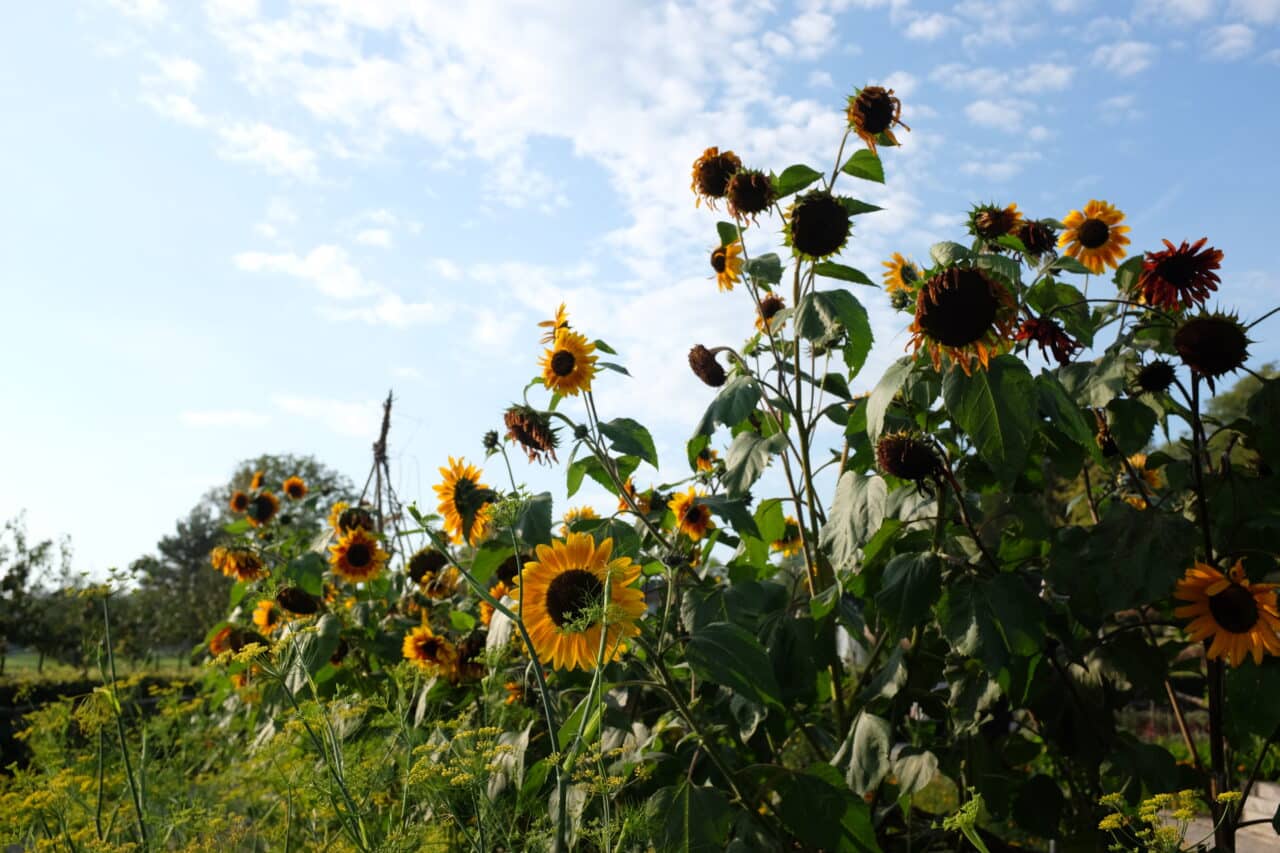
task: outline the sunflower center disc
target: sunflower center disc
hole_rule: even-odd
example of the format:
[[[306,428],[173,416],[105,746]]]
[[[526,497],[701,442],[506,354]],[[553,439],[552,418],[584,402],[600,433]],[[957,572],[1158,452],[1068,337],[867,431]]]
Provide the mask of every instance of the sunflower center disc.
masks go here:
[[[973,270],[951,270],[945,282],[926,293],[919,319],[920,325],[931,338],[946,346],[963,347],[981,339],[991,328],[1000,306],[991,287],[981,273]]]
[[[573,372],[576,362],[574,354],[566,350],[559,350],[552,355],[551,364],[552,370],[557,376],[562,377],[567,376]]]
[[[556,576],[548,586],[546,596],[546,607],[548,614],[557,627],[561,627],[574,621],[584,612],[600,603],[604,592],[602,581],[593,573],[582,569],[571,569]]]
[[[1161,261],[1156,270],[1158,276],[1179,289],[1191,284],[1197,268],[1195,261],[1189,256],[1181,254],[1176,254]]]
[[[360,543],[356,543],[349,548],[346,555],[347,562],[352,566],[358,568],[365,566],[371,561],[371,552],[367,545]]]
[[[791,225],[792,244],[802,252],[812,257],[821,257],[834,253],[843,245],[848,236],[850,226],[848,214],[840,202],[830,196],[819,197],[799,202],[793,213]]]
[[[723,273],[726,267],[726,253],[725,248],[721,247],[714,250],[711,255],[710,262],[713,269],[716,273]]]
[[[1099,248],[1107,242],[1110,232],[1110,227],[1104,222],[1095,218],[1089,218],[1078,229],[1079,242],[1086,248],[1091,249]]]
[[[438,657],[441,648],[439,638],[435,637],[431,637],[420,640],[418,644],[418,651],[423,660],[435,661]]]
[[[871,134],[879,134],[888,128],[893,118],[894,106],[888,95],[876,92],[869,95],[865,94],[858,99],[858,109],[863,118],[863,129]]]
[[[685,510],[683,514],[683,521],[688,524],[698,524],[702,519],[702,509],[696,504],[690,504]]]
[[[1209,598],[1209,607],[1214,620],[1229,632],[1240,634],[1248,632],[1258,623],[1258,608],[1252,594],[1241,585],[1233,583],[1225,590]]]

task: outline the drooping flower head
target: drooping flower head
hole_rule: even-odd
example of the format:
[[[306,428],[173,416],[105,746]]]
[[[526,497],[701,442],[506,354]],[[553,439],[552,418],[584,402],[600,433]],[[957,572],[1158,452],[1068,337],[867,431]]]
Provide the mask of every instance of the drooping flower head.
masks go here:
[[[789,557],[799,553],[803,547],[803,540],[798,520],[789,516],[785,520],[784,531],[781,537],[771,543],[771,549],[780,552],[785,557]]]
[[[1054,320],[1041,317],[1024,319],[1015,337],[1015,341],[1026,341],[1029,347],[1031,343],[1039,344],[1041,355],[1047,357],[1051,353],[1060,365],[1068,364],[1083,347],[1081,343],[1070,337],[1062,327]]]
[[[285,586],[277,590],[276,602],[283,610],[296,615],[308,615],[315,614],[320,608],[320,600],[299,587]]]
[[[876,86],[869,86],[858,90],[849,98],[846,113],[848,124],[874,154],[877,150],[878,137],[882,134],[894,145],[898,144],[892,128],[899,126],[909,131],[909,127],[900,122],[902,103],[894,94],[894,90]]]
[[[225,575],[241,582],[249,582],[263,577],[268,573],[260,556],[250,548],[238,546],[217,546],[211,550],[211,561],[214,567]]]
[[[507,428],[507,437],[526,451],[530,462],[549,462],[558,461],[555,452],[558,446],[557,430],[551,426],[550,418],[527,405],[514,405],[508,408],[504,416],[504,423]]]
[[[755,322],[755,327],[759,332],[764,333],[775,327],[775,318],[787,307],[783,298],[773,293],[767,293],[760,299]]]
[[[731,151],[720,152],[716,146],[705,150],[701,156],[694,162],[692,170],[692,190],[696,197],[696,207],[705,199],[714,210],[715,201],[725,197],[730,179],[741,167],[741,160]]]
[[[701,344],[697,344],[689,350],[688,361],[691,369],[695,375],[707,385],[711,387],[719,387],[724,385],[727,375],[724,369],[717,361],[714,353]]]
[[[1062,220],[1065,229],[1059,238],[1059,247],[1064,249],[1065,254],[1076,259],[1093,273],[1101,273],[1105,267],[1116,268],[1124,255],[1124,248],[1130,241],[1126,235],[1130,228],[1119,224],[1124,218],[1124,214],[1106,201],[1090,200],[1083,211],[1073,210]]]
[[[786,242],[801,259],[820,260],[839,252],[845,245],[852,229],[851,217],[841,200],[824,189],[814,189],[798,197],[788,209],[784,231]]]
[[[1136,393],[1148,393],[1157,394],[1165,391],[1176,381],[1176,372],[1171,362],[1162,358],[1157,358],[1139,368],[1133,379],[1133,383]]]
[[[1214,389],[1214,381],[1224,375],[1242,367],[1249,356],[1248,347],[1252,342],[1248,337],[1245,327],[1233,316],[1220,313],[1202,313],[1183,322],[1174,334],[1173,344],[1183,363],[1197,375],[1206,379],[1210,389]]]
[[[591,390],[592,379],[597,371],[596,363],[595,346],[582,335],[567,329],[557,331],[552,347],[545,351],[540,363],[543,373],[543,382],[548,389],[558,394],[576,396],[582,392]]]
[[[475,544],[488,532],[491,510],[490,506],[497,498],[497,493],[481,482],[482,472],[475,466],[466,463],[465,459],[449,457],[449,465],[438,470],[445,481],[433,487],[439,499],[438,512],[444,517],[444,526],[453,542]]]
[[[379,573],[389,558],[389,554],[382,549],[377,535],[368,530],[356,527],[351,529],[329,548],[331,568],[337,576],[350,583],[356,583],[372,579]]]
[[[941,462],[936,451],[921,435],[908,429],[884,434],[876,444],[875,452],[877,463],[881,471],[904,480],[919,482],[933,477],[941,469]]]
[[[978,267],[950,267],[933,276],[920,287],[916,302],[915,319],[911,326],[913,351],[927,349],[935,369],[941,369],[941,360],[944,353],[953,365],[959,365],[966,374],[971,373],[971,363],[975,358],[985,370],[992,355],[1000,353],[1009,347],[1015,315],[1015,307],[1012,296],[1004,286]]]
[[[1167,239],[1163,240],[1166,249],[1158,252],[1148,252],[1145,257],[1142,271],[1136,286],[1138,298],[1145,304],[1173,311],[1201,306],[1218,287],[1220,279],[1215,270],[1219,269],[1223,256],[1222,251],[1212,247],[1201,250],[1208,238],[1202,238],[1193,244],[1183,241],[1177,248]]]
[[[573,525],[578,521],[596,519],[599,517],[594,509],[590,506],[571,507],[566,511],[562,520],[562,535],[568,535]]]
[[[1015,202],[1004,207],[993,204],[976,205],[970,212],[968,226],[971,235],[985,241],[994,241],[1001,237],[1013,234],[1023,220]]]
[[[427,582],[446,567],[449,563],[448,557],[442,552],[433,547],[428,546],[417,551],[409,559],[405,568],[406,573],[415,584],[422,584]]]
[[[1028,254],[1034,258],[1038,259],[1047,254],[1053,254],[1058,241],[1058,236],[1054,228],[1044,222],[1037,220],[1022,220],[1014,230],[1013,235],[1021,241]]]
[[[1238,560],[1226,576],[1211,565],[1199,562],[1187,571],[1176,587],[1175,597],[1189,604],[1175,608],[1175,615],[1191,620],[1186,629],[1191,641],[1209,641],[1207,656],[1210,660],[1224,659],[1233,667],[1241,665],[1247,656],[1251,656],[1256,664],[1261,665],[1264,654],[1280,655],[1280,614],[1277,610],[1275,584],[1250,583],[1241,564]]]
[[[757,215],[768,210],[777,198],[776,191],[769,176],[758,170],[740,169],[730,178],[727,188],[729,212],[736,218],[753,221]]]

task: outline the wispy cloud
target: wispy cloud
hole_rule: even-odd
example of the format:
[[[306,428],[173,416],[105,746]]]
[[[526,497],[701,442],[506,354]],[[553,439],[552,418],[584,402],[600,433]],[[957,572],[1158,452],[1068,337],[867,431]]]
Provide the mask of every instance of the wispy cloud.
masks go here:
[[[256,251],[243,252],[234,256],[233,261],[237,268],[245,272],[282,274],[308,282],[325,295],[338,300],[348,300],[377,293],[379,289],[374,283],[367,281],[362,272],[352,263],[346,250],[337,245],[319,245],[303,256],[292,252],[282,253],[271,253]]]
[[[1092,61],[1105,69],[1121,76],[1131,76],[1141,72],[1152,65],[1157,53],[1156,47],[1150,43],[1138,41],[1123,41],[1100,46],[1092,53]]]
[[[314,179],[317,175],[317,156],[314,150],[301,139],[286,131],[262,122],[235,122],[217,128],[222,143],[218,153],[225,159],[256,164],[271,174],[288,176],[304,180]]]
[[[1224,61],[1233,61],[1245,58],[1253,51],[1255,40],[1255,33],[1248,25],[1234,23],[1213,28],[1206,35],[1209,58]]]

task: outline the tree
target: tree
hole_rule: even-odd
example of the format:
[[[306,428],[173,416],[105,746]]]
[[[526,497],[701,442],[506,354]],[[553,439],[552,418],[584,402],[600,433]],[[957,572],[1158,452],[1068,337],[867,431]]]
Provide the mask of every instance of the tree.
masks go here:
[[[26,530],[25,513],[6,521],[0,532],[0,674],[3,674],[8,650],[11,644],[31,647],[39,653],[38,669],[42,670],[45,657],[49,656],[83,666],[84,620],[80,618],[81,608],[68,601],[62,593],[63,589],[74,589],[80,586],[71,569],[71,547],[68,539],[31,541]]]

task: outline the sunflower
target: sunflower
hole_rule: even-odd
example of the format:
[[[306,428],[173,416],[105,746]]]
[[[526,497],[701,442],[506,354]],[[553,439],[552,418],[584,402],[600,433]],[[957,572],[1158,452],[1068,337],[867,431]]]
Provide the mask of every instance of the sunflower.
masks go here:
[[[252,476],[249,488],[250,491],[256,491],[262,488],[264,481],[264,471],[258,469]]]
[[[378,574],[389,557],[388,553],[381,549],[378,538],[373,533],[362,528],[354,528],[343,534],[336,544],[330,546],[330,562],[333,572],[340,578],[348,582],[353,583],[369,580]]]
[[[727,245],[719,246],[712,250],[710,257],[710,264],[715,274],[719,291],[724,292],[732,291],[736,283],[740,283],[744,262],[741,256],[744,247],[740,240],[735,240]]]
[[[1130,393],[1161,393],[1167,390],[1176,380],[1176,373],[1172,363],[1165,359],[1158,358],[1139,368],[1133,378],[1134,389]]]
[[[1131,229],[1119,224],[1124,218],[1124,214],[1106,201],[1090,200],[1083,211],[1073,210],[1062,220],[1065,229],[1057,242],[1067,255],[1076,259],[1093,273],[1101,273],[1105,266],[1116,268],[1124,254],[1123,247],[1129,244],[1129,238],[1124,235]]]
[[[626,557],[612,559],[613,539],[607,538],[597,545],[588,533],[571,533],[565,539],[536,547],[537,559],[525,564],[521,585],[511,592],[512,597],[523,602],[523,614],[534,649],[540,660],[558,669],[590,669],[597,665],[603,624],[607,625],[604,643],[606,660],[616,660],[622,652],[624,638],[640,634],[636,622],[646,611],[644,593],[631,585],[640,577],[641,567]]]
[[[258,602],[252,615],[252,621],[266,636],[274,632],[284,621],[282,613],[277,607],[275,602],[270,599],[263,599]]]
[[[268,491],[261,491],[252,498],[247,509],[247,518],[251,525],[255,527],[265,526],[277,515],[280,506],[279,499],[272,493]]]
[[[695,458],[695,467],[698,472],[705,473],[709,473],[715,470],[716,463],[718,460],[718,451],[704,447]]]
[[[438,510],[444,518],[444,525],[453,542],[473,544],[483,538],[488,531],[491,512],[490,505],[497,496],[495,492],[481,482],[482,472],[477,467],[467,464],[463,458],[455,459],[449,456],[449,466],[438,469],[445,482],[433,487],[439,499]]]
[[[581,392],[591,390],[591,382],[597,370],[596,365],[595,345],[587,340],[584,336],[566,329],[562,329],[557,332],[552,348],[546,350],[540,362],[545,387],[558,394],[576,396]]]
[[[510,705],[524,701],[524,691],[523,686],[520,682],[514,681],[507,681],[504,685],[507,695],[503,704]]]
[[[785,520],[784,531],[780,539],[773,541],[770,547],[774,550],[781,552],[784,557],[789,557],[799,553],[803,545],[803,541],[798,519],[788,516]]]
[[[628,477],[624,483],[622,490],[625,495],[619,497],[618,512],[631,512],[631,506],[626,499],[629,497],[641,515],[647,515],[651,509],[649,492],[639,493],[634,486],[632,478]]]
[[[456,568],[450,567],[424,579],[422,584],[423,590],[428,597],[435,600],[442,600],[450,598],[457,590],[458,574]]]
[[[1127,458],[1128,463],[1121,475],[1121,487],[1133,486],[1132,493],[1124,494],[1124,500],[1138,510],[1144,510],[1148,508],[1147,498],[1143,495],[1151,495],[1164,487],[1166,479],[1159,469],[1150,469],[1146,468],[1147,453],[1136,453]],[[1141,489],[1136,481],[1140,481]]]
[[[402,647],[403,657],[428,673],[451,676],[457,659],[457,649],[446,637],[436,635],[428,625],[421,625],[410,630],[404,639]]]
[[[300,500],[306,496],[308,488],[304,480],[298,476],[292,476],[284,481],[282,489],[286,496],[293,500]]]
[[[1217,290],[1221,280],[1216,272],[1223,257],[1223,252],[1213,247],[1201,251],[1208,238],[1202,238],[1190,246],[1185,240],[1176,248],[1169,240],[1163,239],[1166,250],[1146,253],[1141,274],[1136,287],[1140,301],[1155,308],[1164,308],[1176,311],[1179,307],[1190,308],[1201,305],[1209,298],[1210,293]]]
[[[376,521],[372,512],[366,506],[357,506],[353,507],[344,505],[344,509],[338,516],[335,531],[340,535],[355,529],[361,529],[372,532],[376,527]]]
[[[424,547],[413,554],[409,559],[406,565],[406,572],[414,583],[421,584],[428,581],[432,578],[448,564],[448,558],[446,554],[432,547]]]
[[[936,452],[922,436],[909,430],[902,430],[884,434],[876,444],[875,453],[878,466],[884,472],[901,479],[919,482],[934,476],[941,470],[941,462]]]
[[[504,413],[504,423],[507,428],[507,437],[519,445],[527,454],[530,462],[549,462],[557,461],[558,434],[556,429],[552,427],[549,417],[528,406],[522,405],[513,405]]]
[[[1192,641],[1209,641],[1207,656],[1210,660],[1225,659],[1233,668],[1244,662],[1246,655],[1252,655],[1255,664],[1261,665],[1264,653],[1280,656],[1280,613],[1277,609],[1275,584],[1249,583],[1241,562],[1237,561],[1226,576],[1212,566],[1199,562],[1189,569],[1178,583],[1174,594],[1176,598],[1191,603],[1175,608],[1178,617],[1191,619],[1186,630]]]
[[[689,350],[688,359],[691,370],[702,382],[710,387],[719,387],[724,385],[727,377],[726,371],[718,362],[713,351],[700,344],[696,344]]]
[[[1013,233],[1023,244],[1027,254],[1037,259],[1044,255],[1053,253],[1058,240],[1058,236],[1055,230],[1044,222],[1037,220],[1023,220],[1015,229]]]
[[[796,199],[788,209],[784,229],[785,241],[801,259],[820,260],[839,252],[847,242],[852,226],[850,214],[839,198],[822,189],[814,189]]]
[[[488,602],[482,599],[479,603],[480,620],[483,625],[489,626],[496,608]],[[505,582],[501,581],[490,587],[489,592],[490,597],[500,602],[508,594],[510,590]]]
[[[1233,316],[1216,312],[1200,314],[1185,321],[1175,332],[1173,340],[1174,347],[1184,364],[1195,374],[1206,379],[1211,391],[1217,378],[1241,368],[1249,356],[1248,347],[1253,342],[1248,338],[1246,328]]]
[[[1015,202],[1004,207],[993,204],[975,206],[970,212],[968,226],[970,234],[983,241],[995,241],[1000,237],[1013,234],[1023,220]]]
[[[1056,321],[1043,318],[1029,318],[1024,320],[1015,336],[1015,341],[1026,341],[1028,351],[1031,343],[1038,343],[1042,356],[1047,358],[1050,352],[1060,365],[1068,364],[1078,351],[1082,348],[1082,344],[1070,337]]]
[[[232,626],[226,626],[217,632],[209,641],[209,649],[211,654],[215,657],[232,650],[230,637],[233,631]]]
[[[554,342],[556,334],[562,329],[568,329],[569,327],[565,303],[562,302],[557,309],[554,317],[550,320],[537,322],[539,327],[548,329],[540,340],[541,343],[548,344]]]
[[[714,210],[715,200],[723,198],[726,194],[730,178],[741,168],[741,160],[731,151],[720,152],[718,147],[709,147],[694,163],[692,169],[692,183],[691,188],[696,197],[695,207],[705,199],[709,206]]]
[[[279,589],[276,596],[276,603],[286,611],[296,615],[308,615],[315,614],[320,608],[320,600],[299,587],[287,586]]]
[[[894,253],[890,260],[882,263],[886,270],[882,275],[885,285],[885,289],[887,293],[904,292],[910,293],[920,281],[922,272],[919,266],[899,253]]]
[[[971,362],[975,357],[985,370],[992,354],[999,354],[1009,346],[1016,314],[1013,298],[1006,288],[979,268],[953,267],[935,275],[922,285],[916,300],[915,320],[911,325],[913,353],[926,346],[935,370],[940,369],[943,353],[954,364],[959,364],[966,374],[971,374]]]
[[[574,523],[581,520],[596,519],[599,517],[594,509],[589,506],[569,508],[563,518],[562,535],[567,535]]]
[[[876,86],[868,86],[855,92],[849,99],[846,113],[849,127],[853,129],[872,152],[876,154],[878,137],[882,134],[893,145],[899,144],[892,130],[895,125],[909,131],[911,129],[900,121],[901,109],[901,102],[894,94],[894,90]]]
[[[229,501],[229,505],[231,510],[236,513],[243,513],[248,509],[250,502],[250,498],[246,492],[239,490],[235,490],[232,495]]]
[[[777,198],[771,177],[758,170],[741,169],[731,176],[727,186],[727,192],[729,212],[736,218],[753,221],[756,215],[768,210]]]
[[[340,524],[340,520],[343,513],[350,505],[344,501],[337,501],[332,505],[327,518],[327,522],[332,530],[336,533],[341,533]]]
[[[216,546],[211,552],[210,556],[213,566],[227,576],[235,579],[240,582],[248,582],[261,578],[268,573],[259,555],[249,548],[236,546]]]
[[[676,495],[670,500],[670,508],[676,520],[677,529],[694,541],[700,540],[714,526],[709,508],[697,499],[703,495],[691,487],[687,492]]]
[[[786,306],[784,299],[776,294],[768,293],[759,302],[755,324],[756,329],[761,333],[766,333],[775,326],[775,318]]]

